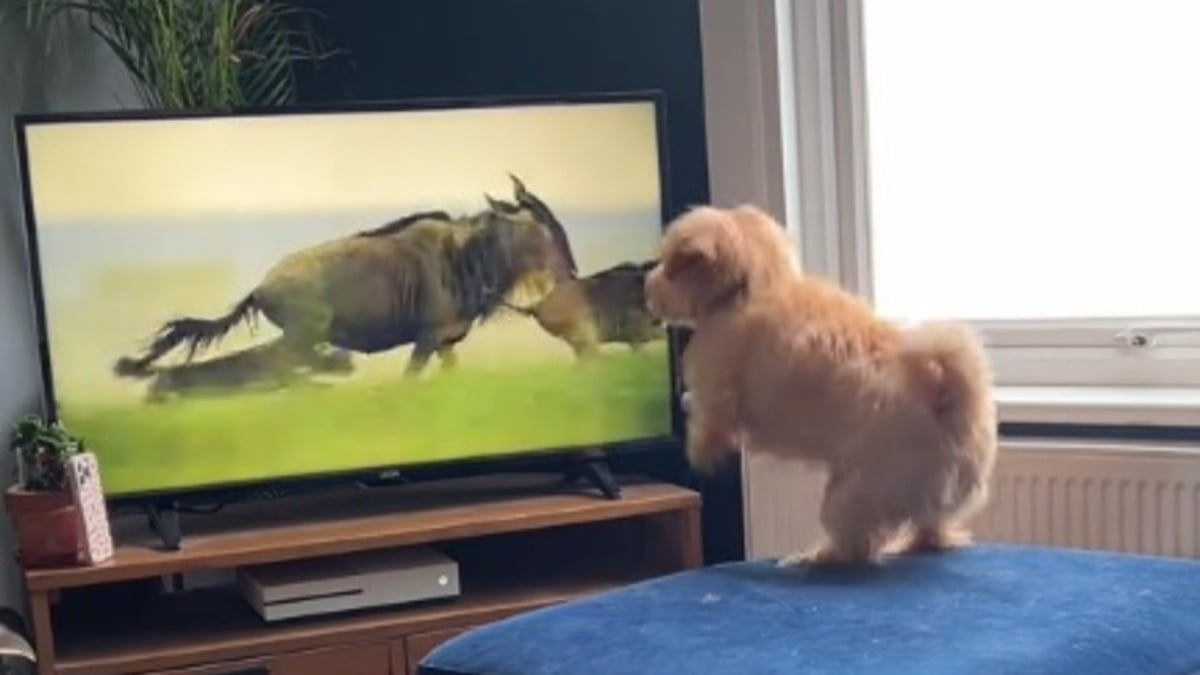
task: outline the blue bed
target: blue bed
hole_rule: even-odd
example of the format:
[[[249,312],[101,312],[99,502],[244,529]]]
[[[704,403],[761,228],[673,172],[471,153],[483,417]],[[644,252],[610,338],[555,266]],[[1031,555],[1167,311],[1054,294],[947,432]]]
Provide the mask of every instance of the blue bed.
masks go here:
[[[979,545],[961,551],[905,557],[879,569],[777,569],[771,561],[741,562],[675,574],[478,628],[443,644],[424,659],[417,675],[821,674],[1174,675],[1200,672],[1200,562],[1026,547]]]

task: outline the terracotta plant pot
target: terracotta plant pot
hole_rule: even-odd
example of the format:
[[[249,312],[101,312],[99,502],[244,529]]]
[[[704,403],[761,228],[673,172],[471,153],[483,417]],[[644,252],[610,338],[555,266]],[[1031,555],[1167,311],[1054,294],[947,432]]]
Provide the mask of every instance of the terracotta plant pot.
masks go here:
[[[19,562],[23,567],[30,568],[69,566],[79,564],[82,542],[80,535],[80,516],[67,491],[30,491],[12,487],[7,490],[4,496],[6,509],[16,530]]]

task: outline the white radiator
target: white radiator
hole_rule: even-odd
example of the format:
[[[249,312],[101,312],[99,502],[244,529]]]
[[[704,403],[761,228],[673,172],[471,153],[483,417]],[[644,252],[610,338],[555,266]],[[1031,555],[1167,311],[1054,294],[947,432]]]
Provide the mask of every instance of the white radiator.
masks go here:
[[[1171,556],[1200,557],[1200,446],[1158,444],[1148,445],[1022,441],[1002,444],[989,505],[971,524],[978,540],[1073,547]],[[751,557],[776,557],[808,546],[820,533],[817,517],[823,476],[800,463],[748,456],[744,461],[747,555]]]

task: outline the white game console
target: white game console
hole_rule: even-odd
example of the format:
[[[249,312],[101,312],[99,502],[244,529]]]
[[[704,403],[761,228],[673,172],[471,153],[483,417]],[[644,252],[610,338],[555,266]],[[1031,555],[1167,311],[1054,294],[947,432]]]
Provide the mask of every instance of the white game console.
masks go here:
[[[410,547],[261,565],[242,568],[237,571],[238,584],[243,596],[262,618],[267,622],[324,614],[454,597],[460,593],[459,572],[456,562],[430,547]]]

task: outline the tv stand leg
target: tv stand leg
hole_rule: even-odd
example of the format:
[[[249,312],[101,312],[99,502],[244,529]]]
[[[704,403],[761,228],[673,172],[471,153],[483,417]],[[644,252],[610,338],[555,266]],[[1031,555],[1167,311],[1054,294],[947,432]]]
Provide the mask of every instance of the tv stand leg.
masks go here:
[[[171,551],[177,551],[181,549],[182,532],[179,517],[179,511],[177,505],[173,503],[157,503],[151,502],[144,505],[146,510],[151,528],[159,535],[162,541],[164,550]]]
[[[605,462],[601,459],[585,459],[574,463],[567,470],[564,477],[564,483],[573,484],[584,478],[593,487],[597,489],[607,498],[612,500],[621,499],[621,486]]]

